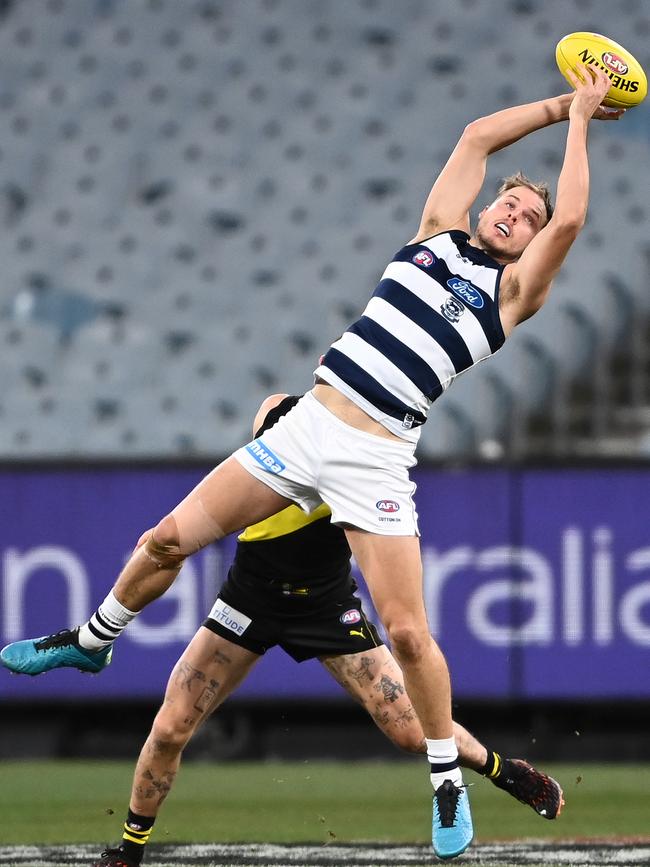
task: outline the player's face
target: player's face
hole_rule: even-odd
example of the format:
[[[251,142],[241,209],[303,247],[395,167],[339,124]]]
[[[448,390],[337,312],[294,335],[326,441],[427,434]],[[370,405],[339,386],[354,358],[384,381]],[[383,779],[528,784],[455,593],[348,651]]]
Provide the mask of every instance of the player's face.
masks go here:
[[[497,260],[507,262],[516,261],[530,242],[546,223],[546,212],[543,200],[536,192],[526,187],[514,187],[503,194],[488,207],[481,212],[475,235],[483,249]]]

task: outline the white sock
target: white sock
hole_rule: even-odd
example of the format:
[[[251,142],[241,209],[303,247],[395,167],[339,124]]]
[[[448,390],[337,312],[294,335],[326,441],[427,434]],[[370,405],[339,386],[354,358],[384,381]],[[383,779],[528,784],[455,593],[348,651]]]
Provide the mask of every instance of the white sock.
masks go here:
[[[96,651],[103,649],[112,643],[135,616],[137,612],[133,612],[125,608],[117,599],[112,590],[88,621],[79,628],[79,634],[78,638],[80,646],[87,650]]]
[[[425,739],[427,747],[427,753],[430,764],[432,784],[435,790],[447,779],[451,780],[456,786],[462,786],[462,773],[458,763],[458,753],[454,737],[444,739]]]

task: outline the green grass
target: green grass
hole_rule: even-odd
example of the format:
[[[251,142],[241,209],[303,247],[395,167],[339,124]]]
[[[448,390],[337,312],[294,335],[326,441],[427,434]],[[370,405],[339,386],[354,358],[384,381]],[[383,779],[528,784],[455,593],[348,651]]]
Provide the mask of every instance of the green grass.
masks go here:
[[[265,842],[342,841],[427,842],[430,825],[430,785],[421,761],[323,763],[317,762],[224,764],[186,763],[155,827],[155,842]],[[127,806],[133,763],[83,762],[4,762],[0,767],[0,844],[104,842],[117,840]],[[649,766],[553,766],[543,767],[563,784],[567,804],[561,819],[553,822],[545,821],[475,774],[466,771],[466,781],[475,783],[470,792],[478,841],[535,838],[555,839],[647,836],[650,811]]]

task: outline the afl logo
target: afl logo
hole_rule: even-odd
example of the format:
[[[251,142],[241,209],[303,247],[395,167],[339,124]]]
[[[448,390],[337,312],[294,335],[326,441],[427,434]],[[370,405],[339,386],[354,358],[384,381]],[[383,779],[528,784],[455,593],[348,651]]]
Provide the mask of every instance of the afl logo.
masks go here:
[[[625,75],[628,71],[628,65],[620,56],[606,50],[601,56],[603,64],[610,70],[619,75]]]
[[[349,609],[340,616],[340,622],[347,625],[357,623],[361,620],[361,616],[360,612],[356,609]]]
[[[435,259],[434,255],[430,252],[425,250],[420,250],[417,254],[413,256],[412,260],[414,264],[420,265],[424,267],[430,267],[434,263]]]
[[[393,513],[399,511],[400,506],[397,502],[390,500],[379,500],[376,504],[376,508],[382,512]]]

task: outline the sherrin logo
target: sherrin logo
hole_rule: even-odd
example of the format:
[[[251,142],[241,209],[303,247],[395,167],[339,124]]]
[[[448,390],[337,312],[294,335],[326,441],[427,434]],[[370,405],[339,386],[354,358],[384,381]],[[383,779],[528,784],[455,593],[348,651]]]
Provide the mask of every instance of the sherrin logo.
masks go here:
[[[430,252],[426,250],[422,250],[413,256],[412,260],[414,264],[420,265],[424,267],[430,267],[434,262],[436,257]]]
[[[628,66],[624,59],[618,55],[608,51],[606,51],[601,56],[601,60],[605,66],[618,75],[625,75],[628,71]]]
[[[246,449],[265,470],[272,473],[277,474],[281,473],[286,467],[269,448],[265,445],[261,439],[257,439],[247,445]]]
[[[361,620],[361,616],[360,612],[356,609],[349,609],[340,616],[340,622],[347,625],[357,623]]]
[[[396,502],[391,500],[383,499],[376,502],[376,508],[382,512],[393,513],[399,511],[400,505]]]
[[[472,307],[479,309],[484,306],[484,301],[479,289],[470,282],[457,277],[453,277],[447,280],[447,285],[459,298]]]

